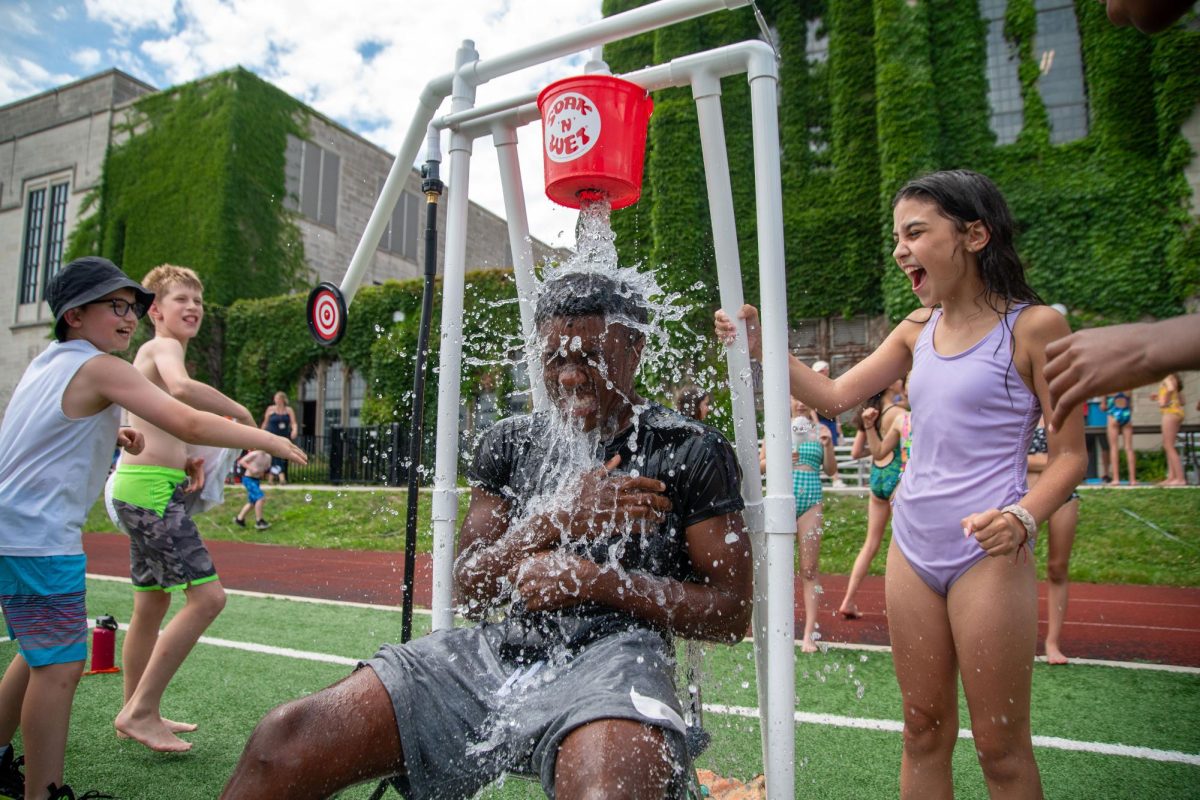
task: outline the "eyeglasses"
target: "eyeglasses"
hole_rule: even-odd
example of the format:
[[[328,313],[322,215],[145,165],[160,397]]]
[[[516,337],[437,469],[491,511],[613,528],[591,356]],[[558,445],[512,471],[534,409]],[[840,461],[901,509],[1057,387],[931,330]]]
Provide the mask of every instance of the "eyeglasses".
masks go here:
[[[146,304],[136,301],[132,302],[119,298],[112,298],[94,301],[83,305],[97,305],[106,304],[110,305],[114,314],[118,317],[123,318],[132,310],[136,318],[140,319],[146,314],[148,307]]]

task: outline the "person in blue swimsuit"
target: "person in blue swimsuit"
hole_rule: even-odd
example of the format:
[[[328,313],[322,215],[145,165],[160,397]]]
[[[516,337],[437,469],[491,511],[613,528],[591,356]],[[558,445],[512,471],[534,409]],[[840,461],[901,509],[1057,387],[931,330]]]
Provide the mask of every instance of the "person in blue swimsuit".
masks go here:
[[[272,405],[267,408],[264,414],[261,428],[275,434],[294,441],[298,434],[298,428],[295,413],[288,403],[287,395],[280,391],[275,393]],[[272,463],[268,475],[269,482],[273,484],[277,480],[280,485],[287,484],[287,467],[288,463],[286,459],[272,458]]]
[[[1119,452],[1122,436],[1129,475],[1129,485],[1136,485],[1136,461],[1133,446],[1133,428],[1131,420],[1132,408],[1132,394],[1122,391],[1105,397],[1105,406],[1107,417],[1107,438],[1110,462],[1109,484],[1115,486],[1120,484]]]

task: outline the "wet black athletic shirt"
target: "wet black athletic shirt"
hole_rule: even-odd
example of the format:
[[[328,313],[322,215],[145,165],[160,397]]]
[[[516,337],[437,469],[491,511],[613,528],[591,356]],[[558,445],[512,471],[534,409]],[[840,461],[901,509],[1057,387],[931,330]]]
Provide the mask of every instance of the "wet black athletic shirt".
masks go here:
[[[673,507],[653,536],[629,536],[617,547],[610,546],[621,537],[574,547],[573,552],[603,565],[615,556],[624,568],[685,581],[699,581],[687,554],[685,528],[716,516],[741,511],[744,506],[740,493],[740,472],[731,446],[718,431],[651,402],[634,423],[613,438],[596,456],[602,463],[619,453],[622,461],[616,472],[633,473],[662,481]],[[510,501],[512,518],[521,518],[530,504],[555,487],[547,485],[545,465],[554,460],[548,448],[553,446],[547,433],[548,419],[543,413],[503,419],[482,436],[467,476],[473,485]],[[645,622],[609,608],[588,604],[552,614],[531,614],[515,607],[509,616],[521,617],[545,630],[548,622],[567,623],[564,634],[570,643],[580,638],[587,640],[630,625],[646,626]],[[564,617],[589,620],[581,628]]]

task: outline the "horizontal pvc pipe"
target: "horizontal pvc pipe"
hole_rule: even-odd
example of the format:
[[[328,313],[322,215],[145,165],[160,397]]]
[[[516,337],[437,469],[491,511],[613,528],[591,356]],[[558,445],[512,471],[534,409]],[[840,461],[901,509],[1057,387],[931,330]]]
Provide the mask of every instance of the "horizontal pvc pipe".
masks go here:
[[[551,60],[721,10],[733,9],[749,5],[750,0],[661,0],[596,21],[579,29],[512,52],[505,55],[465,65],[458,73],[469,82],[477,86],[504,75]]]
[[[680,57],[665,64],[653,66],[618,76],[651,91],[690,85],[696,75],[703,74],[711,78],[719,79],[745,73],[749,81],[761,76],[777,77],[778,73],[773,51],[768,44],[759,40],[750,40],[699,53]],[[536,103],[537,91],[515,95],[505,100],[484,104],[463,112],[444,115],[433,120],[431,124],[442,129],[455,129],[477,138],[489,134],[494,123],[502,121],[512,123],[518,127],[540,118]]]

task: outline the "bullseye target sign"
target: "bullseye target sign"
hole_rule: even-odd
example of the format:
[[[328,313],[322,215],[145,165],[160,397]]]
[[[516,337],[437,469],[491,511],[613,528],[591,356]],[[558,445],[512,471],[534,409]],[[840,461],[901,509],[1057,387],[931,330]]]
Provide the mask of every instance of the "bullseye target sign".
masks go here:
[[[317,342],[324,346],[332,346],[338,343],[344,335],[347,321],[347,309],[341,290],[332,283],[322,282],[310,292],[307,304],[307,318],[310,331]]]

